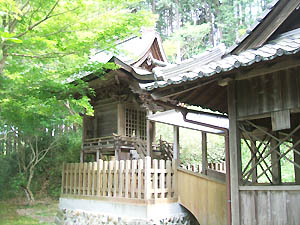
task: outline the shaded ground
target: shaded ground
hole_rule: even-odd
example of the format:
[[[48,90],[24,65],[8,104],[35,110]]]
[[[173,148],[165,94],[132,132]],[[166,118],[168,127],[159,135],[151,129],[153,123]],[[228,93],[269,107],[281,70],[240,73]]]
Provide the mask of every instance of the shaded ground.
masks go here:
[[[48,200],[44,200],[42,201],[38,201],[33,205],[29,206],[24,204],[17,201],[4,201],[0,202],[0,225],[54,225],[54,221],[57,210],[58,205],[58,201]]]

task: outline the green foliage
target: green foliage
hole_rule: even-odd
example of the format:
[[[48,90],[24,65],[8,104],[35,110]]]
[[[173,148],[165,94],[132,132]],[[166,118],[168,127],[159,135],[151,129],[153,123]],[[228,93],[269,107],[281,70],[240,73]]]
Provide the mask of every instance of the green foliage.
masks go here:
[[[179,128],[180,142],[180,160],[182,164],[201,164],[202,158],[201,133],[202,132],[184,128]],[[220,162],[225,160],[225,148],[224,137],[218,135],[208,134],[207,138],[208,140],[208,162]],[[169,141],[167,142],[173,143],[173,126],[157,123],[156,126],[156,142],[159,143],[160,136],[164,140]]]
[[[210,45],[209,40],[210,24],[206,23],[199,25],[194,25],[187,23],[177,31],[174,32],[164,43],[165,50],[167,55],[170,60],[174,62],[176,58],[177,50],[177,45],[180,44],[180,49],[181,59],[188,59],[204,51]]]

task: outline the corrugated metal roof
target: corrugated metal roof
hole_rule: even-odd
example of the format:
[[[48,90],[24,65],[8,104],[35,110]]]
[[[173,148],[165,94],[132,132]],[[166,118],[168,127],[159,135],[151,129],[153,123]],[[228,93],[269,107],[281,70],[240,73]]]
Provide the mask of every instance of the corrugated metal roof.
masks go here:
[[[280,35],[275,39],[270,41],[261,47],[254,49],[250,49],[243,52],[237,55],[228,55],[222,59],[200,66],[191,72],[187,72],[179,74],[177,76],[168,78],[167,80],[154,82],[141,86],[145,89],[149,91],[153,90],[153,89],[165,87],[169,85],[179,84],[188,81],[192,81],[206,76],[210,76],[235,69],[236,68],[249,66],[255,63],[263,61],[268,61],[280,56],[285,55],[295,54],[300,51],[300,28],[296,29]]]

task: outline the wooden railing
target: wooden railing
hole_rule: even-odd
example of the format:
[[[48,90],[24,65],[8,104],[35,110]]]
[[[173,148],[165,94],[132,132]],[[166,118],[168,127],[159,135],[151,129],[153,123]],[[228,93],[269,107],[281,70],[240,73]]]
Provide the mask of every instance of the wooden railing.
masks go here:
[[[226,173],[226,164],[225,162],[221,162],[219,163],[208,163],[208,168],[212,170],[217,171],[222,173]]]
[[[105,137],[97,138],[86,139],[84,140],[82,148],[84,150],[89,150],[91,151],[99,149],[104,147],[108,148],[106,147],[114,148],[115,143],[115,139],[114,136],[109,136]]]
[[[148,202],[152,200],[177,199],[177,166],[176,161],[154,160],[152,161],[150,157],[145,157],[145,159],[136,160],[104,161],[85,163],[72,163],[63,165],[62,176],[62,182],[61,193],[62,195],[99,197],[102,199],[110,198],[128,200],[142,200]]]
[[[221,162],[219,163],[208,163],[208,169],[222,173],[226,173],[226,164],[225,162]],[[181,168],[183,168],[193,172],[201,173],[202,171],[202,165],[200,164],[191,164],[183,165],[182,163]]]
[[[173,159],[173,144],[171,143],[166,142],[168,141],[163,141],[160,137],[160,146],[159,146],[161,153],[161,158],[166,160],[169,159]]]

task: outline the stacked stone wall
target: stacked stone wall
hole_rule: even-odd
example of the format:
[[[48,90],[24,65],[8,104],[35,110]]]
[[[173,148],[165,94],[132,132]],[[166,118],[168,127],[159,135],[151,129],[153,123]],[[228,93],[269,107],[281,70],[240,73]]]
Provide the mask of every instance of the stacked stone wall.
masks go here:
[[[108,215],[103,215],[100,213],[93,213],[80,210],[60,209],[57,214],[56,219],[56,225],[194,225],[195,223],[190,221],[193,220],[188,213],[180,213],[175,216],[169,216],[164,218],[154,219],[137,219],[133,218],[119,217]]]

